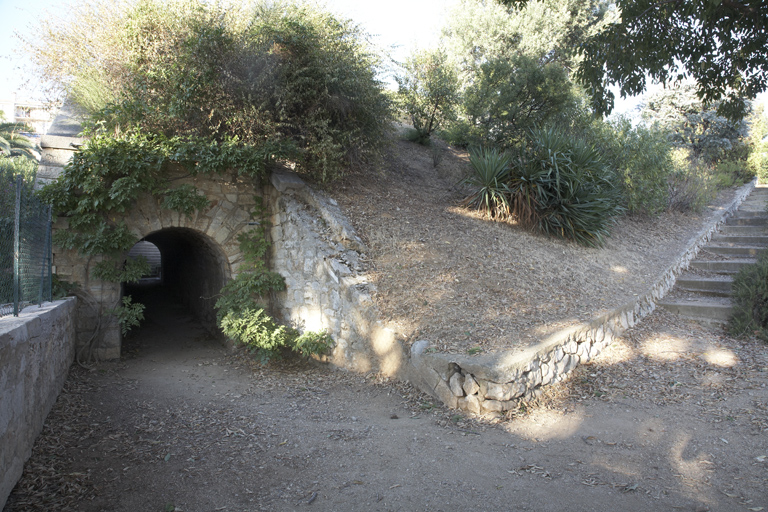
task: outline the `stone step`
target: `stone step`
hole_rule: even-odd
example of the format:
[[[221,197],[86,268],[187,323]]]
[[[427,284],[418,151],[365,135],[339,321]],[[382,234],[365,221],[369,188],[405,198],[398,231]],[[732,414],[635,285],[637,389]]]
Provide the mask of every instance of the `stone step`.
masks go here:
[[[726,226],[768,226],[768,216],[752,216],[750,217],[732,217],[728,218],[726,222]]]
[[[708,245],[703,247],[703,249],[711,253],[718,254],[730,257],[739,258],[756,257],[761,253],[766,251],[767,247],[750,247],[740,246],[732,247]]]
[[[763,226],[750,226],[728,225],[724,225],[721,229],[721,233],[727,235],[761,235],[768,234],[768,228]]]
[[[741,235],[730,235],[716,234],[711,237],[711,242],[719,246],[726,246],[730,247],[743,246],[755,247],[756,246],[768,246],[768,235],[759,236]]]
[[[735,274],[744,266],[756,263],[756,259],[742,259],[740,260],[717,261],[695,260],[691,262],[690,266],[697,269],[722,274]]]
[[[732,287],[733,278],[706,278],[690,276],[691,277],[682,277],[677,280],[677,284],[680,289],[691,292],[695,292],[714,295],[730,295]]]
[[[711,323],[727,323],[731,317],[733,312],[733,308],[729,299],[721,297],[703,297],[694,299],[674,299],[667,301],[661,301],[658,305],[675,314],[699,321]]]
[[[738,210],[733,216],[733,218],[768,218],[768,212],[759,210],[750,210],[752,211],[744,210]]]
[[[747,198],[739,207],[739,211],[740,210],[760,211],[765,212],[767,203],[766,199],[761,198],[751,199]]]

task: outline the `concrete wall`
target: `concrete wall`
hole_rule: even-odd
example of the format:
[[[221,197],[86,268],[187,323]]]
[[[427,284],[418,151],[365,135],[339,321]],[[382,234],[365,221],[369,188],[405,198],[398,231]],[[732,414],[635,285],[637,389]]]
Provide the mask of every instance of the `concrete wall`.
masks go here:
[[[0,322],[0,510],[4,505],[8,496],[21,475],[24,464],[29,457],[35,440],[41,431],[45,420],[62,387],[74,358],[75,348],[75,332],[74,317],[76,301],[73,297],[65,300],[25,308],[18,317],[3,317]]]

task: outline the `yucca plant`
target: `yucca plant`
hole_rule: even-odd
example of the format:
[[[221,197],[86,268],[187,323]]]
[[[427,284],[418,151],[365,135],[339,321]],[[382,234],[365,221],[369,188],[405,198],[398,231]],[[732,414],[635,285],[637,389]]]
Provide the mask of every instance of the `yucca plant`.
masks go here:
[[[510,174],[509,189],[512,215],[520,225],[550,235],[573,240],[585,246],[602,246],[609,232],[608,228],[616,215],[621,212],[618,192],[612,183],[612,174],[595,149],[559,130],[551,128],[532,130],[529,137],[528,145],[519,151]]]
[[[509,173],[510,155],[495,148],[470,148],[470,163],[473,173],[462,182],[472,187],[476,190],[461,202],[463,206],[475,208],[491,218],[503,220],[510,216],[509,190],[507,184]]]

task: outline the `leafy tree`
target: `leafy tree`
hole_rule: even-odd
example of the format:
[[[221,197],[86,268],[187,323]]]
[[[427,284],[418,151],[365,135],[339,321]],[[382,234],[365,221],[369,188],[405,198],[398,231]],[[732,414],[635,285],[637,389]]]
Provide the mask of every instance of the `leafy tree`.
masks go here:
[[[708,107],[697,95],[695,86],[689,83],[666,89],[651,97],[647,102],[642,112],[643,119],[651,123],[656,123],[662,128],[668,131],[670,140],[674,145],[687,149],[692,159],[697,160],[701,159],[706,163],[713,163],[728,157],[740,159],[746,156],[748,131],[748,123],[744,121],[734,121],[722,116],[718,115],[718,101]]]
[[[615,4],[621,16],[604,30],[590,35],[579,48],[584,58],[578,69],[578,78],[590,88],[596,113],[607,114],[614,108],[614,94],[608,89],[611,84],[618,84],[622,97],[643,93],[648,78],[664,83],[679,81],[685,77],[693,78],[697,84],[696,93],[706,104],[720,100],[718,114],[734,119],[742,119],[748,112],[747,101],[768,88],[768,61],[765,50],[768,45],[768,4],[762,0],[616,0]],[[520,8],[531,3],[527,0],[498,0],[501,4]]]
[[[410,118],[414,128],[421,140],[429,139],[432,133],[444,125],[446,121],[455,119],[455,109],[459,100],[459,86],[457,74],[448,63],[445,52],[441,50],[416,52],[407,59],[403,67],[404,73],[396,78],[399,87],[398,98],[401,108]]]
[[[449,56],[460,70],[462,80],[466,86],[484,62],[501,58],[512,59],[521,53],[542,63],[557,62],[567,68],[574,68],[578,59],[573,49],[579,46],[584,39],[599,32],[612,17],[612,11],[607,9],[608,3],[602,0],[538,0],[529,2],[520,10],[508,10],[498,3],[478,0],[462,0],[449,14],[447,23],[442,32],[443,40]]]
[[[455,144],[497,144],[508,147],[518,144],[525,138],[527,130],[556,121],[562,124],[578,110],[582,94],[570,79],[570,71],[578,62],[572,48],[605,24],[610,14],[603,2],[596,0],[543,0],[530,2],[523,10],[511,11],[496,3],[476,0],[464,0],[450,15],[443,33],[443,40],[449,56],[459,70],[464,99],[458,122],[448,128],[448,139]]]
[[[464,105],[466,121],[482,134],[482,142],[507,147],[518,145],[532,128],[548,124],[574,110],[578,102],[571,83],[564,68],[556,63],[540,64],[531,57],[521,55],[511,59],[500,59],[488,61],[481,66],[473,84],[466,89]]]
[[[768,180],[768,119],[762,103],[755,111],[750,121],[750,153],[747,160],[749,170],[755,175],[764,183]]]

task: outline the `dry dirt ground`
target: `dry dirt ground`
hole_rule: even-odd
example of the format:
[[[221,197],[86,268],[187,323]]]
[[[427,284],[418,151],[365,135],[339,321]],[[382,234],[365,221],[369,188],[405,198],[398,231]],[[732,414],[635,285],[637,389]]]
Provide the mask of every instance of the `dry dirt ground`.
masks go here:
[[[548,335],[589,320],[633,301],[643,294],[674,264],[706,222],[733,199],[734,190],[725,191],[700,214],[667,213],[653,218],[624,217],[615,224],[604,248],[593,249],[527,232],[512,224],[492,222],[458,205],[468,192],[457,185],[467,172],[466,155],[444,147],[437,169],[433,166],[432,150],[403,141],[394,144],[390,154],[376,171],[352,177],[334,187],[331,192],[371,250],[366,263],[369,277],[378,289],[373,298],[381,314],[406,345],[421,339],[429,340],[434,348],[446,352],[513,350],[535,344]]]
[[[4,512],[31,511],[281,511],[304,510],[341,511],[651,511],[768,511],[768,352],[761,342],[738,340],[658,312],[536,402],[522,404],[507,420],[494,422],[463,417],[405,385],[296,362],[260,366],[214,342],[182,308],[169,302],[152,306],[148,323],[131,337],[127,355],[121,361],[100,363],[87,370],[74,366],[64,390],[52,412]]]
[[[259,366],[241,352],[230,352],[208,336],[184,309],[157,293],[150,300],[147,322],[126,341],[123,360],[73,369],[5,511],[207,512],[320,510],[325,511],[675,511],[768,511],[768,347],[755,340],[740,341],[658,311],[537,401],[522,404],[503,421],[466,418],[404,384],[296,362]],[[642,292],[702,225],[702,216],[667,216],[648,222],[622,220],[605,250],[586,249],[528,234],[506,225],[490,223],[454,208],[461,192],[451,188],[460,160],[445,161],[433,172],[428,152],[400,144],[400,164],[363,183],[350,180],[336,195],[372,248],[368,265],[379,285],[377,303],[389,320],[400,324],[404,340],[431,339],[444,350],[494,349],[515,340],[523,342],[554,326],[592,317],[602,308],[618,305]],[[410,166],[420,158],[430,165]]]

